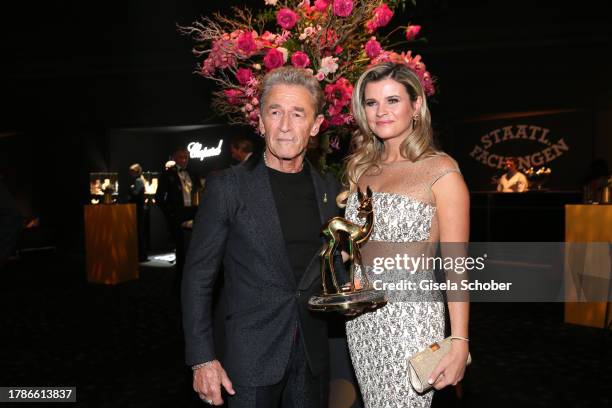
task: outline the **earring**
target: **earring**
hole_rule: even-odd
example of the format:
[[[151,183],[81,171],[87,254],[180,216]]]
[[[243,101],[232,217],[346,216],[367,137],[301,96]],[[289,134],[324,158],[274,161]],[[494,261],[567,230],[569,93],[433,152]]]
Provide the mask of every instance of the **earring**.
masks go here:
[[[415,128],[418,123],[420,119],[420,115],[417,113],[416,112],[413,116],[413,128]]]

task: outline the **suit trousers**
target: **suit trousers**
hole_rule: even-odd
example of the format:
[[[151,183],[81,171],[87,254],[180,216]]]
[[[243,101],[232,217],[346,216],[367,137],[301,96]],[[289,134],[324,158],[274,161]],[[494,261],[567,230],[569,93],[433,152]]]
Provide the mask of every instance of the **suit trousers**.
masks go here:
[[[253,387],[234,385],[235,396],[224,395],[229,408],[328,408],[328,397],[329,379],[327,373],[317,376],[313,376],[306,360],[305,351],[299,333],[296,334],[285,375],[279,383],[267,386]]]

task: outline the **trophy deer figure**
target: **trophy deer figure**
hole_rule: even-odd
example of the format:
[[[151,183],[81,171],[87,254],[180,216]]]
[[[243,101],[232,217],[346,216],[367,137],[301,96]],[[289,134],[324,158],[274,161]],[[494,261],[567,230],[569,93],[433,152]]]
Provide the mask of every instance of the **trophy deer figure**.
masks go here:
[[[366,218],[365,224],[361,226],[351,222],[341,217],[335,217],[330,219],[327,224],[323,227],[322,232],[326,240],[322,247],[320,252],[321,260],[322,282],[324,295],[328,294],[326,279],[326,265],[329,269],[336,293],[340,293],[341,289],[339,288],[333,264],[333,255],[339,244],[341,237],[340,233],[346,233],[348,238],[349,250],[349,256],[351,268],[349,274],[350,287],[343,287],[341,291],[352,291],[356,288],[354,280],[354,271],[353,260],[356,259],[361,266],[361,260],[360,245],[368,240],[373,230],[374,217],[371,188],[367,187],[366,194],[363,194],[359,188],[357,192],[359,203],[357,210],[359,216]],[[363,274],[365,287],[369,286],[365,270]]]

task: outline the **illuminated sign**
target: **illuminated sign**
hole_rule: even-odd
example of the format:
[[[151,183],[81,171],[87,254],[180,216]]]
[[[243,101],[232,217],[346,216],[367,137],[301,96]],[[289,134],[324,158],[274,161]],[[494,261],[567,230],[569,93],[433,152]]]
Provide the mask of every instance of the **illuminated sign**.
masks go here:
[[[188,144],[187,149],[190,155],[190,158],[195,159],[200,159],[202,162],[204,158],[217,156],[221,154],[221,149],[223,140],[219,140],[217,147],[205,147],[203,148],[201,143],[197,142],[192,142]]]
[[[520,139],[533,141],[546,147],[537,149],[537,151],[531,151],[516,155],[518,160],[518,167],[522,169],[528,169],[534,166],[541,166],[554,160],[570,150],[570,148],[563,138],[553,141],[549,140],[550,129],[538,126],[520,125],[512,125],[496,129],[487,133],[480,138],[480,144],[475,144],[470,154],[474,159],[491,168],[504,169],[505,155],[491,153],[489,148],[496,145]]]

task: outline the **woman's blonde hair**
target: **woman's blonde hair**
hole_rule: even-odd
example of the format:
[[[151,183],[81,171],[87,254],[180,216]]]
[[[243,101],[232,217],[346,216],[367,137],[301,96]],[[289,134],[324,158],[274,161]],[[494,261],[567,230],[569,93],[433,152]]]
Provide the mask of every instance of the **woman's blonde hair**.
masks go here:
[[[391,62],[376,65],[370,68],[362,74],[354,86],[352,98],[352,112],[359,129],[353,134],[350,147],[350,154],[346,159],[346,169],[343,181],[349,190],[339,195],[338,202],[344,201],[349,193],[356,190],[357,182],[363,174],[372,169],[376,171],[380,170],[380,162],[384,148],[383,142],[373,133],[368,124],[365,109],[365,89],[367,84],[389,78],[401,83],[405,88],[413,105],[421,96],[421,104],[413,119],[413,130],[400,145],[400,153],[402,157],[411,161],[416,161],[422,158],[437,154],[438,150],[434,146],[430,112],[428,108],[425,93],[417,75],[405,65]]]

